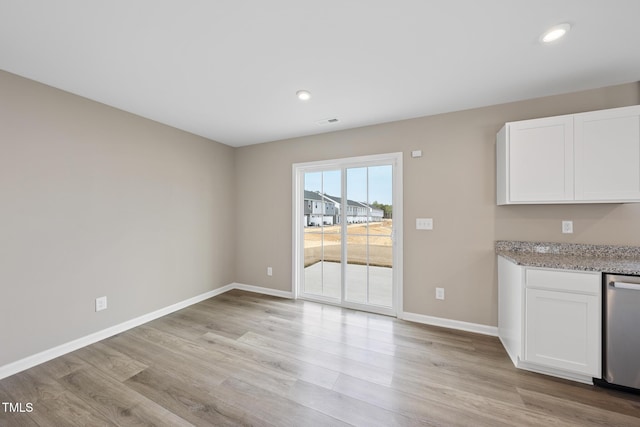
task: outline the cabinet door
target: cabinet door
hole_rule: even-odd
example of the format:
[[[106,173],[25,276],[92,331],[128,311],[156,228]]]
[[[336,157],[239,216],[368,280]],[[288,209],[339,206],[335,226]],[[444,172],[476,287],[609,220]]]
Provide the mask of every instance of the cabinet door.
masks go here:
[[[509,154],[509,194],[510,202],[546,202],[569,201],[573,200],[574,190],[573,178],[574,174],[573,159],[573,116],[559,116],[548,118],[523,121],[509,124],[508,150]]]
[[[561,369],[577,373],[599,377],[601,369],[600,364],[600,305],[598,296],[533,289],[526,289],[525,344],[525,361],[547,367]]]
[[[640,106],[629,107],[579,114],[574,116],[575,134],[575,192],[577,200],[590,201],[610,201],[640,200]]]

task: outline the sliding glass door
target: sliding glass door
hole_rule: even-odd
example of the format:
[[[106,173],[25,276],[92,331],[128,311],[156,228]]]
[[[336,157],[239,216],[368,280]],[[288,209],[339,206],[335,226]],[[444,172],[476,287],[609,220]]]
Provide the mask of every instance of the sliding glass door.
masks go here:
[[[401,275],[397,267],[401,254],[398,250],[396,235],[401,224],[398,219],[401,197],[401,155],[395,154],[294,165],[295,214],[294,275],[298,297],[364,310],[396,315]]]
[[[348,205],[345,249],[346,253],[345,290],[345,300],[354,303],[393,308],[393,242],[392,165],[382,165],[351,168],[346,168],[346,192]]]
[[[304,219],[303,223],[304,231],[304,268],[303,293],[310,296],[323,297],[336,300],[340,299],[341,295],[342,272],[341,268],[342,252],[341,245],[342,241],[341,222],[339,207],[327,196],[341,193],[341,170],[328,170],[326,171],[304,173]]]

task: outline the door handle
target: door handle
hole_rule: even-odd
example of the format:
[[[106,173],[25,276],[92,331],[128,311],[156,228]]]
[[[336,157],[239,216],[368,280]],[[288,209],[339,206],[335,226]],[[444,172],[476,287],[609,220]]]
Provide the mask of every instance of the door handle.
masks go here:
[[[631,283],[623,282],[609,282],[612,287],[623,289],[636,290],[640,291],[640,284]]]

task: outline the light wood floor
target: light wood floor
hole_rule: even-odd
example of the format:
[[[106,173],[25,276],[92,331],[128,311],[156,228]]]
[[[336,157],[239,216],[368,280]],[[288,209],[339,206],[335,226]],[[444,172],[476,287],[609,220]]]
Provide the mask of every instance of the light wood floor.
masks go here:
[[[11,414],[0,409],[0,426],[200,425],[313,426],[333,425],[392,426],[399,425],[485,426],[557,425],[640,426],[640,397],[517,370],[513,367],[497,338],[414,324],[386,317],[300,301],[286,300],[234,290],[0,381],[0,402],[33,403],[32,413]]]

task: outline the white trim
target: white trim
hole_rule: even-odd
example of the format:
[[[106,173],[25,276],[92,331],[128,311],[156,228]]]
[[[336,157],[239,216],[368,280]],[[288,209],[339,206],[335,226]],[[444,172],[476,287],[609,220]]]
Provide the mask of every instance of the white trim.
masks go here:
[[[303,215],[304,212],[302,206],[297,202],[299,199],[299,194],[304,194],[302,190],[300,174],[299,168],[299,164],[293,164],[292,167],[292,227],[292,257],[293,267],[291,272],[292,276],[291,285],[291,292],[295,300],[299,297],[299,290],[297,285],[301,273],[298,265],[303,262],[302,260],[304,256],[303,251],[301,233],[297,230],[300,226],[298,218]]]
[[[407,312],[405,312],[399,317],[403,320],[430,325],[471,332],[492,336],[498,336],[498,327],[473,323],[430,316]]]
[[[573,373],[559,369],[551,368],[529,363],[519,360],[516,366],[517,368],[540,374],[552,376],[569,380],[584,383],[584,384],[593,385],[593,376],[584,374]]]
[[[232,283],[227,285],[149,313],[63,344],[8,364],[0,367],[0,380],[68,353],[123,332],[192,305],[234,289],[291,299],[293,296],[292,292],[276,290],[268,288],[238,283]]]
[[[116,325],[91,334],[27,357],[0,367],[0,380],[63,355],[141,325],[210,298],[234,289],[236,284],[230,284],[171,305]]]
[[[294,298],[293,292],[289,291],[276,290],[274,289],[264,287],[245,284],[237,283],[233,283],[230,285],[234,289],[242,290],[261,294],[273,296],[290,299]]]
[[[404,190],[403,175],[403,157],[402,153],[396,153],[396,162],[393,177],[394,181],[393,186],[393,216],[398,217],[401,221],[395,221],[393,226],[394,230],[393,238],[394,242],[393,251],[394,280],[396,284],[393,298],[395,299],[394,304],[394,308],[396,312],[396,317],[402,316],[403,312],[404,279],[403,277],[404,255],[403,251],[404,243],[404,198],[403,194]]]
[[[0,367],[0,380],[68,353],[123,332],[197,303],[235,289],[290,299],[294,298],[293,292],[277,290],[269,288],[233,282],[227,285],[149,313],[55,347]],[[498,336],[498,328],[486,325],[477,324],[399,311],[397,317],[403,320],[494,336]],[[583,378],[578,377],[571,377],[571,379],[586,382]],[[535,370],[532,366],[528,370]]]

